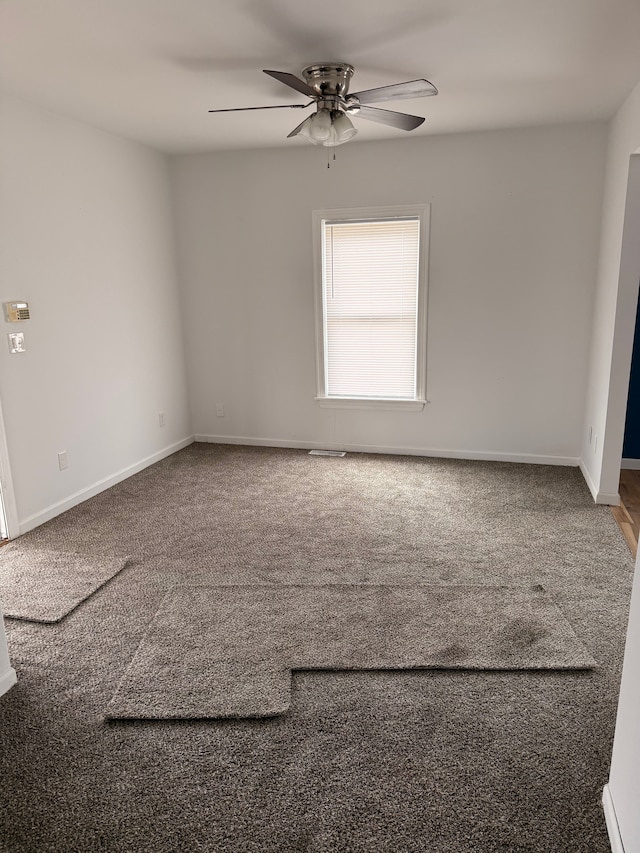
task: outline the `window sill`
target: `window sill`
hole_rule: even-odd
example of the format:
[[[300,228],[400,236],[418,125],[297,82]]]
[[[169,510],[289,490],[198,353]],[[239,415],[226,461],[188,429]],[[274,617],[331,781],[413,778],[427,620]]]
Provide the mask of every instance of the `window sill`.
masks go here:
[[[337,397],[315,397],[321,407],[334,408],[359,409],[374,409],[392,411],[422,411],[427,401],[425,400],[413,400],[386,398],[359,398]]]

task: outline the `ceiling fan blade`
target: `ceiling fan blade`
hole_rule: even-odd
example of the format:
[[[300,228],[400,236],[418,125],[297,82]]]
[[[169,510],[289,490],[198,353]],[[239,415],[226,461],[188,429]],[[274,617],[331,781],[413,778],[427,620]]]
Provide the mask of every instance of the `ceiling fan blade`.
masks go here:
[[[305,82],[296,77],[292,74],[286,72],[282,72],[262,69],[264,73],[269,75],[280,82],[312,98],[317,99],[319,94]]]
[[[346,113],[350,115],[384,124],[390,126],[408,131],[415,129],[425,121],[425,118],[403,113],[361,105],[358,105],[347,108]]]
[[[309,118],[307,117],[287,135],[287,138],[291,138],[298,135],[300,131],[307,120]]]
[[[434,85],[425,79],[416,80],[353,93],[361,103],[369,104],[391,100],[407,99],[437,95],[438,91]]]
[[[309,104],[289,104],[285,105],[261,106],[256,107],[234,108],[208,110],[209,113],[214,113],[238,111],[247,111],[269,109],[282,109],[286,108],[297,109],[304,109],[311,105]]]

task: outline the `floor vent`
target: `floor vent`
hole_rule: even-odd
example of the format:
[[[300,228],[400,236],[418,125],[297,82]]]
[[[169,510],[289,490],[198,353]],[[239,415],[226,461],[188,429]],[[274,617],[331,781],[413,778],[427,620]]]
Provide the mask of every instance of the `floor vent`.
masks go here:
[[[310,450],[309,455],[321,456],[336,457],[343,457],[347,455],[345,451],[319,450]]]

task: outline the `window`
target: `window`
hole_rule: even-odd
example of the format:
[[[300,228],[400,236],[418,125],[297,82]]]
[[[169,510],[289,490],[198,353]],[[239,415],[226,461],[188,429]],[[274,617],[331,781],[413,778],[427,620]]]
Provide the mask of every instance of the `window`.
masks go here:
[[[318,399],[321,405],[423,409],[425,399],[426,323],[426,288],[428,209],[426,205],[379,209],[314,212],[314,228],[316,283],[316,324],[318,371]]]

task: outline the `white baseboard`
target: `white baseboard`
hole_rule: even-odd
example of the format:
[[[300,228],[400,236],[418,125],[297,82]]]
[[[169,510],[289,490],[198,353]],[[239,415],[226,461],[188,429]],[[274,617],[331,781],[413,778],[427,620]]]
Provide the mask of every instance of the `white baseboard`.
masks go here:
[[[10,688],[16,684],[17,680],[16,672],[13,668],[9,668],[9,669],[0,675],[0,696],[7,692]]]
[[[59,502],[48,507],[40,512],[20,521],[19,528],[21,535],[33,529],[105,490],[185,447],[193,443],[195,437],[191,436],[177,442],[126,468],[122,469],[109,477],[105,478]]]
[[[443,449],[402,447],[381,445],[339,444],[328,442],[301,441],[286,439],[261,438],[238,436],[195,434],[195,441],[223,444],[276,447],[280,448],[341,450],[351,452],[397,455],[404,455],[486,461],[498,461],[519,463],[577,467],[580,460],[576,457],[546,456],[531,454],[502,453],[490,451],[470,451]]]
[[[588,487],[593,497],[595,503],[604,505],[617,506],[620,504],[620,498],[618,493],[609,493],[599,492],[593,480],[590,472],[583,459],[580,459],[579,466]]]
[[[623,458],[621,462],[621,469],[626,470],[640,470],[640,459]]]
[[[608,784],[603,788],[602,802],[612,853],[625,853],[616,815],[609,785]]]

